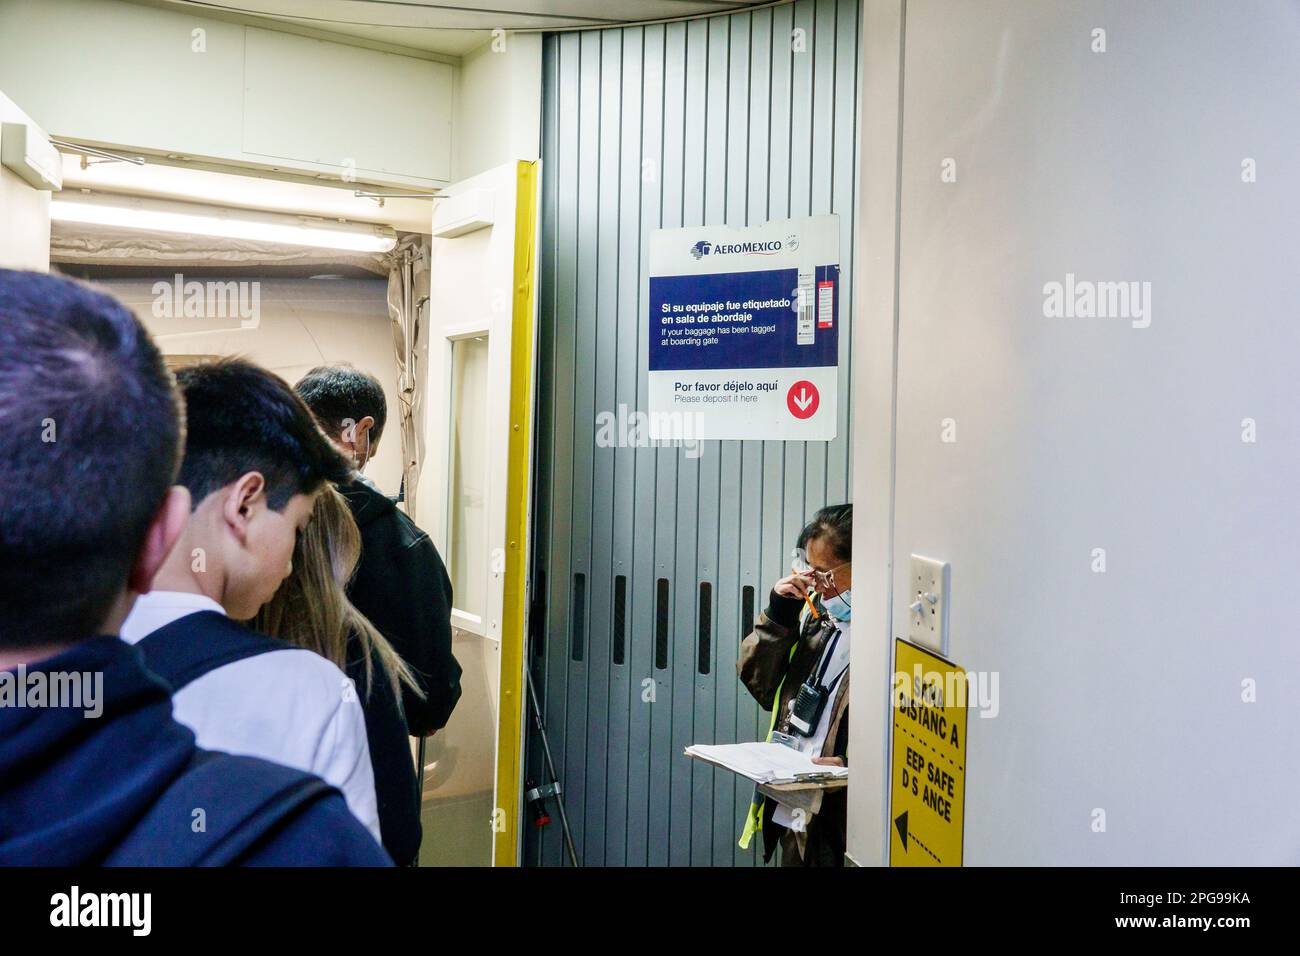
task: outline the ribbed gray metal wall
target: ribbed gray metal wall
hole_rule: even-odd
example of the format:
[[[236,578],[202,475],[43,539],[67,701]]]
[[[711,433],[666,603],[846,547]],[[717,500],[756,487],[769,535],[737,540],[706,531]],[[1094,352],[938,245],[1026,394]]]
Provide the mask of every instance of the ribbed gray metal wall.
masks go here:
[[[544,46],[542,211],[533,666],[580,856],[585,865],[753,865],[760,854],[735,847],[751,788],[681,755],[688,744],[758,739],[768,720],[735,677],[737,645],[785,567],[798,530],[816,507],[846,500],[851,486],[849,435],[853,236],[860,0],[800,0],[794,4],[691,22],[551,35]],[[825,212],[840,214],[843,293],[838,437],[833,443],[708,441],[697,459],[673,448],[596,447],[597,414],[646,408],[647,238],[651,229],[695,225],[744,225]],[[557,820],[526,838],[526,863],[560,865],[563,845]],[[532,780],[544,778],[538,741],[530,734],[528,765]]]

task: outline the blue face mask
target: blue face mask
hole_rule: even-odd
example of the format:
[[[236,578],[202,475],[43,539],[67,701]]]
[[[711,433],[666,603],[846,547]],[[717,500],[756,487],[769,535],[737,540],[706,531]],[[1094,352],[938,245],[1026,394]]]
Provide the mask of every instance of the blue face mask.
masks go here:
[[[842,622],[848,622],[851,618],[851,606],[849,599],[852,591],[846,590],[828,599],[823,599],[823,607],[831,617]]]

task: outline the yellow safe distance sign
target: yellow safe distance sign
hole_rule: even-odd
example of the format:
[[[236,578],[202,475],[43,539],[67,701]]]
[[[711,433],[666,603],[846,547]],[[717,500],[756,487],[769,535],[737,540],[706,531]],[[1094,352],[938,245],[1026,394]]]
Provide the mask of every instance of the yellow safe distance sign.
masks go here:
[[[967,726],[966,671],[919,647],[896,639],[895,672],[890,694],[893,709],[890,866],[962,866]]]

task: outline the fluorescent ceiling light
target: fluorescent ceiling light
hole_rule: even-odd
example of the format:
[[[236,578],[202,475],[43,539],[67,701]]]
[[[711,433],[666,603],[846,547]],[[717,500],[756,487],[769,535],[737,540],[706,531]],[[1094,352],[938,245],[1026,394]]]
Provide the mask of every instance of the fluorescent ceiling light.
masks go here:
[[[50,205],[50,219],[61,222],[101,225],[145,231],[211,236],[302,246],[368,252],[388,252],[396,245],[396,233],[391,228],[361,223],[344,223],[314,218],[104,194],[53,196]]]
[[[142,198],[240,208],[298,216],[387,225],[401,231],[428,233],[433,202],[427,199],[387,198],[382,208],[376,201],[353,196],[359,183],[308,182],[267,178],[252,170],[219,171],[210,167],[172,166],[151,160],[144,168],[130,163],[99,162],[82,169],[77,154],[63,153],[63,180],[66,197],[84,189],[96,194],[127,195]]]

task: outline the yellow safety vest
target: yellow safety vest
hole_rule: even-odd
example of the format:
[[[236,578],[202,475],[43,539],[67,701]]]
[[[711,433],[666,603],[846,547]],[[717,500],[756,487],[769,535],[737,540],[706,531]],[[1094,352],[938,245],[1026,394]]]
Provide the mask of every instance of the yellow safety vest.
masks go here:
[[[759,792],[756,785],[753,799],[749,808],[748,812],[738,844],[741,849],[748,849],[752,840],[754,833],[761,829],[764,798]],[[776,723],[785,676],[784,675],[778,685],[772,707],[772,716],[765,742],[770,742]],[[792,661],[798,645],[798,639],[791,649],[788,661]],[[800,636],[803,631],[801,622]]]

